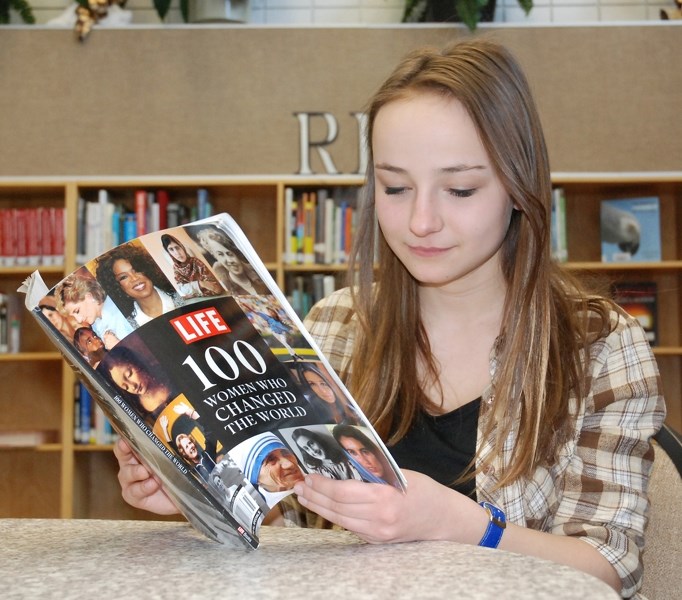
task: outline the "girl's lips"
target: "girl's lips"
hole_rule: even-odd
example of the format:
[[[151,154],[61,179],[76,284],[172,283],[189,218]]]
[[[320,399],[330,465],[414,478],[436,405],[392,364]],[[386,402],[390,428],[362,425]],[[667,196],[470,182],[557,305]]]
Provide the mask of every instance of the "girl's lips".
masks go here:
[[[429,247],[419,246],[408,246],[409,250],[414,254],[418,256],[427,258],[440,256],[446,253],[450,248]]]

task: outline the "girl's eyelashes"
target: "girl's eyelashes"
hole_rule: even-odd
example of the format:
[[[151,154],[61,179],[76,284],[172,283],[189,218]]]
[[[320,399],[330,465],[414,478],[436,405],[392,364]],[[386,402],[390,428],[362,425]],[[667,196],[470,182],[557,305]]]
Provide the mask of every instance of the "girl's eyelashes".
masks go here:
[[[388,186],[384,188],[384,190],[386,195],[397,195],[403,193],[406,189],[406,187],[388,187]]]
[[[477,188],[468,188],[464,189],[452,188],[447,188],[446,190],[449,195],[460,198],[466,198],[470,197],[475,194]],[[409,188],[405,186],[384,186],[384,191],[385,195],[399,195],[407,191]]]
[[[448,192],[452,195],[456,197],[462,198],[466,198],[470,197],[475,193],[476,189],[474,188],[470,188],[468,189],[449,189]]]

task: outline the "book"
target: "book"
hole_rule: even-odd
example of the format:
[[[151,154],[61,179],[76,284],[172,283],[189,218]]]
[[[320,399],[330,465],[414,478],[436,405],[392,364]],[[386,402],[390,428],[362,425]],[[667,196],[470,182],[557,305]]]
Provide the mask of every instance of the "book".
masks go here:
[[[661,257],[660,203],[658,197],[643,197],[637,198],[605,200],[601,202],[600,221],[602,262],[659,262]]]
[[[308,473],[387,484],[403,490],[406,482],[392,457],[301,321],[235,221],[225,213],[182,226],[146,234],[94,258],[48,290],[37,270],[22,285],[27,308],[69,363],[117,433],[126,439],[142,462],[163,482],[164,489],[191,523],[212,540],[257,548],[259,527],[268,511],[292,492],[293,485]],[[78,314],[81,324],[71,339],[57,330],[37,306],[51,295],[65,316]],[[382,465],[380,471],[369,471],[343,447],[349,436],[361,436]],[[179,292],[190,273],[220,283],[222,291],[204,282],[200,294],[186,300]],[[92,439],[92,410],[82,408],[77,416],[82,440]],[[162,314],[144,314],[145,294],[161,296]],[[227,280],[237,271],[251,281],[242,280],[238,288]],[[226,269],[222,261],[241,261],[241,269]],[[206,258],[187,269],[184,262]],[[83,349],[83,338],[88,341],[89,350]]]
[[[13,431],[0,431],[0,448],[5,447],[32,447],[51,442],[54,437],[54,432],[44,431],[40,430],[36,431]]]
[[[147,192],[144,190],[136,190],[134,196],[134,210],[136,218],[137,235],[141,236],[147,233],[148,226],[147,217]]]
[[[551,253],[553,258],[559,262],[566,262],[568,259],[567,234],[566,213],[566,201],[565,190],[561,187],[555,187],[552,192],[551,217],[550,227],[551,241]]]
[[[617,282],[612,285],[612,296],[614,301],[623,308],[626,312],[639,321],[646,334],[647,338],[653,347],[659,344],[658,333],[657,292],[657,282]]]

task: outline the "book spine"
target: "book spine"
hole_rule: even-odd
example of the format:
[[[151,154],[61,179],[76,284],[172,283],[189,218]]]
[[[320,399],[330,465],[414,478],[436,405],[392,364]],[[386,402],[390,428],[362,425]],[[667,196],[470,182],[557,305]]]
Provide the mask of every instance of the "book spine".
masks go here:
[[[14,225],[16,233],[16,265],[21,266],[25,266],[29,264],[28,259],[28,242],[27,219],[27,211],[24,209],[13,209],[14,217]]]
[[[158,206],[158,230],[165,230],[168,226],[168,215],[169,195],[166,190],[159,190],[156,195]]]
[[[38,207],[33,207],[25,209],[26,217],[27,254],[27,264],[31,266],[37,266],[41,263],[42,253],[42,231],[42,208]]]
[[[52,244],[53,246],[52,235],[53,231],[52,229],[51,218],[52,208],[44,207],[39,210],[40,228],[39,250],[40,254],[39,261],[39,265],[48,266],[54,264],[54,258],[52,254]]]
[[[80,197],[79,196],[77,210],[77,237],[76,262],[80,264],[84,263],[86,260],[86,238],[87,234],[86,230],[87,226],[86,217],[87,203],[84,198]]]
[[[303,264],[304,260],[304,249],[305,227],[305,208],[308,201],[308,193],[303,193],[301,198],[297,204],[296,231],[296,257],[295,262],[298,264]]]
[[[79,381],[75,381],[74,388],[73,395],[74,393],[73,414],[73,439],[74,443],[80,443],[81,437],[81,395],[82,383]]]
[[[326,200],[328,195],[327,189],[320,189],[317,193],[315,212],[315,241],[314,245],[315,261],[316,264],[324,264],[325,260],[325,238],[326,234],[325,219]]]
[[[106,190],[100,190],[99,200],[101,205],[101,229],[100,254],[105,251],[110,249],[116,245],[114,239],[114,227],[115,223],[116,207],[114,203],[110,201],[108,191]]]
[[[294,228],[293,224],[294,222],[294,190],[290,187],[286,187],[284,193],[284,246],[284,260],[285,264],[293,264],[295,252],[294,251],[294,238],[293,234]]]
[[[16,265],[16,231],[14,209],[7,208],[0,211],[0,215],[2,232],[2,248],[0,252],[2,256],[2,266],[9,267]]]
[[[552,255],[554,259],[560,262],[566,262],[568,259],[567,234],[566,211],[566,201],[565,190],[561,187],[556,187],[552,193],[552,216],[551,227]]]
[[[137,219],[136,214],[131,212],[132,213],[125,213],[123,217],[123,224],[122,228],[123,242],[127,242],[132,240],[137,237]]]
[[[209,197],[208,190],[204,188],[197,189],[197,218],[202,219],[210,217],[212,213],[212,206],[210,202]]]
[[[137,237],[147,233],[147,192],[143,190],[137,190],[134,195],[135,201],[135,213],[136,217]]]
[[[334,249],[335,213],[335,205],[333,197],[330,197],[325,200],[324,217],[325,239],[323,264],[333,264],[335,254]]]
[[[53,257],[53,264],[59,266],[63,266],[65,261],[66,215],[66,209],[63,207],[58,207],[51,210],[51,217],[52,232],[51,236],[52,246],[51,252]]]
[[[305,196],[303,222],[304,220],[303,245],[303,264],[313,264],[315,261],[315,253],[314,249],[315,239],[315,218],[316,196],[314,192],[310,192]]]
[[[7,353],[9,350],[9,311],[7,303],[7,296],[4,294],[0,294],[0,353]]]

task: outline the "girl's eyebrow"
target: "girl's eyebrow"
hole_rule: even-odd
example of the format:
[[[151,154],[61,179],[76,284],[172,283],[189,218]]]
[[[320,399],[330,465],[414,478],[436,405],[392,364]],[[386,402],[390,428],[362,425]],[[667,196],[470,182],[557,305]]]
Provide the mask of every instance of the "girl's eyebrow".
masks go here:
[[[475,165],[477,164],[470,165],[461,163],[448,167],[444,167],[440,170],[445,173],[456,173],[474,170],[486,170],[488,167],[484,165]],[[379,170],[402,174],[406,173],[406,169],[385,163],[377,163],[375,166],[375,170]]]

